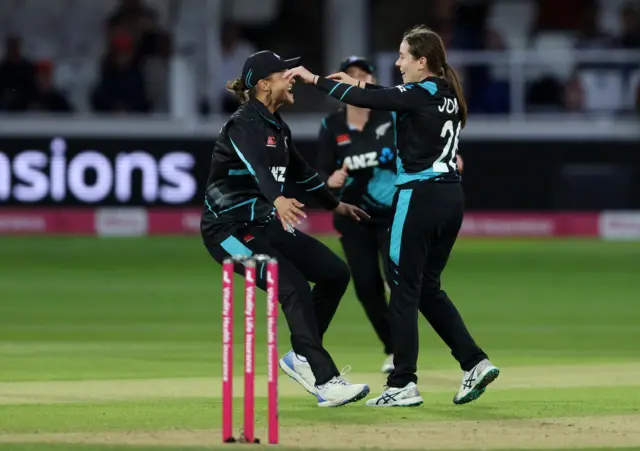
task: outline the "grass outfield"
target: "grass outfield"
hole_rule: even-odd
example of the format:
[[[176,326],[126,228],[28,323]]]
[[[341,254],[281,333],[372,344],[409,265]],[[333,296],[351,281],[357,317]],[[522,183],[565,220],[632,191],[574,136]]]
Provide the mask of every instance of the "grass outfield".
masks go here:
[[[459,241],[444,277],[444,287],[461,311],[475,337],[503,373],[480,400],[467,406],[454,406],[451,401],[462,374],[439,339],[421,318],[420,386],[426,403],[417,409],[368,409],[361,403],[338,409],[319,409],[303,390],[285,377],[280,378],[281,441],[283,448],[308,449],[493,449],[640,448],[640,301],[640,243],[611,243],[592,241]],[[0,239],[0,450],[28,451],[55,450],[192,450],[220,448],[220,268],[211,260],[197,238],[92,239],[86,238],[4,238]],[[359,304],[350,288],[326,337],[326,344],[339,366],[352,365],[351,380],[369,383],[377,396],[385,380],[378,371],[385,356]],[[258,303],[256,364],[259,377],[256,382],[258,433],[265,441],[266,399],[266,333],[263,303]],[[236,308],[236,372],[241,370],[242,317]],[[288,334],[282,314],[279,325],[280,351],[288,350]],[[237,301],[242,301],[242,279],[236,279]],[[323,241],[340,253],[337,240],[329,237]],[[237,402],[235,418],[241,420],[241,401]],[[235,386],[239,397],[242,384],[239,377]]]

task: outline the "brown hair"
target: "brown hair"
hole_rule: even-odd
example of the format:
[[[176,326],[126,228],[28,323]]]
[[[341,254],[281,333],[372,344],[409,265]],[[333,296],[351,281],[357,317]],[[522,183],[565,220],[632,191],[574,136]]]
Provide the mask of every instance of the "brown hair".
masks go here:
[[[242,105],[243,104],[249,101],[250,97],[256,97],[257,91],[257,84],[252,88],[247,87],[244,81],[240,78],[231,81],[226,83],[226,89],[234,94],[234,95]],[[263,78],[265,80],[269,80],[271,77],[271,75]]]
[[[234,94],[234,95],[242,105],[243,104],[249,101],[249,95],[251,90],[247,87],[242,79],[238,78],[238,79],[226,83],[226,89]]]
[[[427,67],[430,72],[442,76],[454,90],[459,104],[462,128],[465,126],[467,117],[467,105],[459,78],[457,72],[446,62],[446,53],[444,44],[441,38],[437,33],[422,25],[413,28],[404,34],[403,39],[409,45],[409,52],[413,57],[417,59],[425,57],[427,61]]]

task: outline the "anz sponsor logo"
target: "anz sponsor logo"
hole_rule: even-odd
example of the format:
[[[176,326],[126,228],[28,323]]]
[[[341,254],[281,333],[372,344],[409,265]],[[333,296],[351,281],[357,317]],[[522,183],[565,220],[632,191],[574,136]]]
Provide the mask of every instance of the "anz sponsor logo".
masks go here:
[[[270,169],[273,176],[276,181],[281,183],[285,182],[285,179],[286,167],[271,167]]]
[[[354,170],[368,168],[378,166],[379,163],[378,158],[378,153],[374,151],[358,155],[349,156],[344,159],[344,162],[349,170]]]

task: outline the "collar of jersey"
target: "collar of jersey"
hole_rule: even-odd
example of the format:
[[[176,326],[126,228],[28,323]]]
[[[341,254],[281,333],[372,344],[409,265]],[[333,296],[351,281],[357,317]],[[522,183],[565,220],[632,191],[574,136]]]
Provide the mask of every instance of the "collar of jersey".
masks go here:
[[[411,83],[423,89],[433,95],[440,89],[443,80],[439,77],[430,76],[425,78],[421,81],[416,83]]]
[[[443,79],[439,77],[433,76],[427,76],[427,77],[423,79],[419,82],[417,83],[422,83],[430,81],[436,83],[436,84],[440,83]]]
[[[249,101],[249,103],[258,113],[266,122],[274,126],[278,129],[282,129],[282,121],[280,115],[276,112],[272,113],[267,109],[263,103],[256,99],[252,97]]]

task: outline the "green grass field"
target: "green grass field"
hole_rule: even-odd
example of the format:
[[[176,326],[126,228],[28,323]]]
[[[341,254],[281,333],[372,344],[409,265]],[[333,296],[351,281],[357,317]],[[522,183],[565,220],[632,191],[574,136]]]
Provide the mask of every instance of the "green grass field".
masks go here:
[[[221,449],[220,443],[220,267],[208,257],[198,237],[128,239],[28,238],[0,237],[0,450],[33,451],[51,450],[158,451]],[[426,403],[417,409],[370,409],[360,403],[337,409],[319,409],[312,398],[285,376],[280,379],[281,442],[284,449],[493,449],[640,448],[640,259],[640,243],[611,243],[592,241],[524,241],[460,240],[444,277],[444,286],[464,316],[474,336],[503,373],[478,402],[458,407],[451,402],[462,375],[453,358],[421,318],[420,386]],[[327,335],[326,344],[339,366],[352,365],[351,380],[369,383],[377,396],[385,381],[378,371],[384,358],[382,349],[350,288]],[[263,301],[258,303],[257,376],[257,434],[266,441],[266,336]],[[241,309],[236,309],[236,371],[240,377],[242,333]],[[280,352],[289,350],[287,327],[281,314],[279,330]],[[323,241],[341,254],[337,241],[329,237]],[[241,399],[237,398],[235,419],[240,427]],[[241,303],[242,279],[237,278],[237,300]],[[240,398],[242,382],[239,376],[235,385]]]

